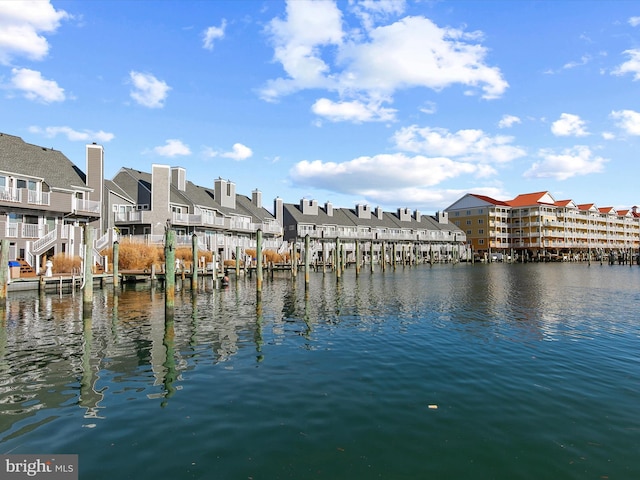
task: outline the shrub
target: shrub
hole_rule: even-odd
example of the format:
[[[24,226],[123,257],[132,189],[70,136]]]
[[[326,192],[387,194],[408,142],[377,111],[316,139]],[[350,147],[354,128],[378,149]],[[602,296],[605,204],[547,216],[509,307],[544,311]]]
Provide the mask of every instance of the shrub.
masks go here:
[[[149,269],[154,264],[161,264],[165,262],[164,251],[164,247],[159,245],[150,245],[134,242],[124,239],[119,245],[119,257],[118,268],[124,270],[140,270]],[[185,246],[176,247],[175,257],[180,260],[185,265],[189,264],[193,261],[192,248]],[[198,257],[205,257],[205,262],[211,262],[213,257],[212,252],[199,250]],[[108,257],[111,263],[113,262],[113,247],[101,250],[100,254]]]
[[[82,261],[79,256],[69,257],[63,253],[59,253],[50,258],[53,263],[52,269],[52,273],[59,273],[57,274],[66,273],[79,273],[81,269]]]

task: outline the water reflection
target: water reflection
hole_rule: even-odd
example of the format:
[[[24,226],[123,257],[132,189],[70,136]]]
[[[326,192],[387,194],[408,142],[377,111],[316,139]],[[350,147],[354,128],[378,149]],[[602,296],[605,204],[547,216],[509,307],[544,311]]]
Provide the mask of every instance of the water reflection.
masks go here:
[[[0,325],[0,435],[5,440],[48,421],[62,409],[73,404],[82,408],[86,427],[109,418],[113,406],[144,398],[166,408],[188,381],[188,374],[202,365],[224,364],[233,369],[235,357],[249,357],[258,365],[285,343],[304,350],[333,349],[332,336],[350,337],[362,332],[372,336],[402,335],[409,346],[418,340],[408,337],[418,324],[446,331],[454,330],[484,342],[507,338],[527,343],[566,337],[585,338],[601,329],[613,331],[629,321],[628,306],[611,304],[599,311],[603,298],[632,298],[638,305],[638,270],[544,265],[461,265],[454,267],[399,268],[385,272],[362,272],[358,278],[348,269],[339,282],[331,273],[312,275],[309,289],[283,275],[265,279],[262,294],[257,294],[250,280],[236,280],[228,288],[215,290],[202,285],[195,293],[184,287],[178,290],[173,318],[165,316],[163,291],[157,287],[128,287],[114,295],[110,289],[95,291],[92,314],[84,317],[81,295],[41,295],[17,292],[10,295]],[[601,321],[606,316],[615,316],[616,323]]]

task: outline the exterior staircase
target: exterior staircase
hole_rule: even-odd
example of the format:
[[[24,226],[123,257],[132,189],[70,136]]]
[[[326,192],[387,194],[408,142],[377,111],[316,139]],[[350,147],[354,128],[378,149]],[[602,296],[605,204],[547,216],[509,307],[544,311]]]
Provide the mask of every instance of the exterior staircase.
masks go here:
[[[36,276],[36,272],[27,261],[21,258],[16,260],[20,263],[20,277],[34,277]]]

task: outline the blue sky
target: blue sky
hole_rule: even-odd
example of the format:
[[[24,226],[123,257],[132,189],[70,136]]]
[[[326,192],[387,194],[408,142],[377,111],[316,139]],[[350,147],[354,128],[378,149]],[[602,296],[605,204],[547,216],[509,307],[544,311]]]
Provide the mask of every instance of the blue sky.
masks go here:
[[[550,191],[555,198],[619,208],[640,204],[638,157],[640,142],[640,3],[628,1],[331,1],[224,0],[208,1],[7,1],[0,1],[0,131],[22,137],[27,142],[59,149],[84,170],[85,145],[94,141],[105,147],[105,177],[112,178],[122,166],[149,172],[153,163],[185,167],[189,181],[210,187],[219,176],[235,183],[237,192],[250,196],[254,188],[262,191],[264,205],[271,210],[275,196],[295,204],[303,197],[349,208],[360,202],[394,211],[405,206],[428,214],[445,208],[467,192],[508,200],[523,192]]]

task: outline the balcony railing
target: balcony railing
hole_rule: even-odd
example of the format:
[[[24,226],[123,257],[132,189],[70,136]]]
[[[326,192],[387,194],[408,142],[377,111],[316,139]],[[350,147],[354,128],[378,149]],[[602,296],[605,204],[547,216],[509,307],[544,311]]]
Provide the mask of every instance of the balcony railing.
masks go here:
[[[28,190],[28,203],[35,205],[50,205],[50,192],[40,192]]]
[[[75,196],[72,200],[72,210],[75,212],[89,212],[98,215],[100,214],[100,202],[75,198]]]
[[[21,189],[13,188],[9,188],[3,187],[5,188],[0,188],[0,201],[9,202],[20,203],[22,200]]]

